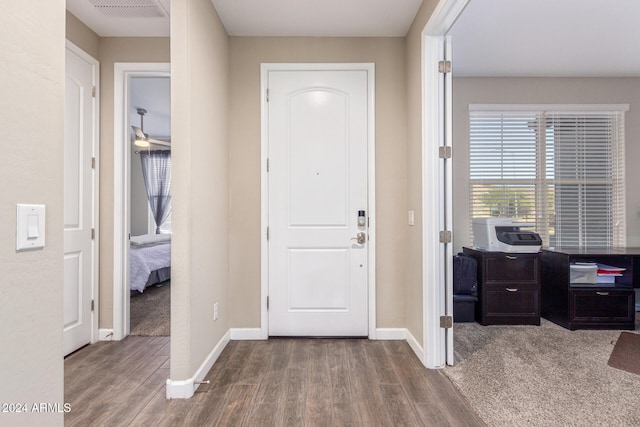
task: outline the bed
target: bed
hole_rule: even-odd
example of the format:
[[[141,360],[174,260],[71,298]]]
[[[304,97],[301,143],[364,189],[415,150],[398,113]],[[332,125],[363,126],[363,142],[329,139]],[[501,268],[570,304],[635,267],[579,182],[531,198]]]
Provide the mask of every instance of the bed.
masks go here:
[[[137,292],[143,292],[146,287],[165,281],[170,279],[171,251],[171,234],[149,234],[151,235],[132,236],[130,240],[130,288],[132,293]]]

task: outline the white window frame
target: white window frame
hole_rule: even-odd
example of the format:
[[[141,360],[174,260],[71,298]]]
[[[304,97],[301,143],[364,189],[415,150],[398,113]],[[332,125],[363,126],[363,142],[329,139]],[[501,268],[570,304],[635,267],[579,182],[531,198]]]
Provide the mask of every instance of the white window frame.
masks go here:
[[[549,246],[551,239],[548,225],[552,212],[546,208],[549,196],[548,188],[558,185],[559,179],[547,177],[547,156],[546,139],[547,117],[556,115],[567,116],[575,115],[577,119],[600,113],[604,115],[617,113],[615,129],[616,133],[612,139],[614,145],[611,149],[610,154],[617,173],[610,181],[614,187],[611,195],[615,200],[611,213],[611,238],[605,246],[626,246],[625,194],[624,181],[624,114],[629,108],[629,104],[591,104],[587,105],[541,104],[524,105],[500,104],[470,104],[469,111],[471,124],[473,115],[485,113],[500,115],[504,113],[506,118],[511,114],[523,113],[537,116],[537,130],[534,135],[535,153],[533,157],[535,161],[535,171],[518,178],[480,179],[472,177],[472,140],[474,136],[470,129],[469,162],[469,186],[470,190],[469,221],[470,230],[474,216],[474,202],[477,198],[473,191],[474,185],[511,184],[515,187],[522,185],[533,189],[533,201],[535,217],[524,218],[529,222],[536,222],[536,229],[541,235],[544,246]],[[582,180],[572,180],[567,184],[593,184],[589,177]],[[577,243],[571,246],[584,247],[589,246],[591,242],[578,239]],[[531,149],[523,159],[531,161]],[[492,167],[490,160],[486,167]],[[525,165],[520,171],[527,170]]]

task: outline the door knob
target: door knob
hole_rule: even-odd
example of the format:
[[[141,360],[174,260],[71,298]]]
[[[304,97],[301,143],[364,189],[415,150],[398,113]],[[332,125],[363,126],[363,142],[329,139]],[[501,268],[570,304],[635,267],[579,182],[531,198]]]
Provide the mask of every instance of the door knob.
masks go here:
[[[366,234],[363,232],[359,232],[356,237],[350,239],[352,240],[356,240],[358,244],[365,244],[366,240]]]

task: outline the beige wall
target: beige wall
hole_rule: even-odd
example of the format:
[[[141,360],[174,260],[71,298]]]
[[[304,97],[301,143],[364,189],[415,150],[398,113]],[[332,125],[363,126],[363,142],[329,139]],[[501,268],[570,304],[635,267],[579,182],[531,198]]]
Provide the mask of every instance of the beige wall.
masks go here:
[[[99,327],[109,329],[113,327],[113,295],[114,283],[113,270],[114,260],[113,256],[114,210],[114,103],[114,62],[170,62],[170,49],[169,38],[153,37],[155,38],[100,38],[99,52],[100,70],[100,238],[99,309]]]
[[[423,306],[422,261],[422,235],[423,231],[422,222],[422,111],[422,32],[437,3],[437,0],[425,0],[418,12],[406,39],[407,51],[407,111],[408,131],[406,164],[407,176],[407,202],[406,209],[415,211],[415,226],[407,227],[407,240],[406,279],[406,309],[407,317],[405,326],[421,346],[423,343],[423,323],[424,319]]]
[[[229,40],[210,0],[193,0],[186,2],[173,1],[171,5],[172,98],[172,170],[173,212],[171,311],[171,379],[184,380],[192,377],[209,353],[229,329],[229,225],[228,109],[229,105]],[[213,304],[219,302],[219,319],[213,322]]]
[[[83,23],[74,16],[70,12],[66,11],[66,38],[79,47],[91,56],[97,59],[99,56],[99,44],[100,40],[99,36]]]
[[[1,138],[0,179],[2,194],[0,201],[0,273],[3,281],[0,287],[0,342],[2,346],[0,353],[0,403],[28,403],[29,412],[33,403],[63,404],[62,303],[63,297],[63,161],[64,135],[65,35],[65,4],[63,0],[44,2],[4,2],[0,20],[0,129]],[[16,236],[16,203],[44,204],[46,208],[46,245],[44,249],[17,253],[15,248]],[[63,413],[28,413],[0,414],[0,423],[4,426],[63,426]]]
[[[376,127],[377,259],[377,327],[403,327],[406,321],[405,310],[405,260],[408,255],[406,248],[406,125],[405,44],[403,38],[246,38],[232,37],[231,41],[230,72],[231,77],[230,120],[230,300],[231,328],[260,328],[260,211],[260,146],[260,63],[315,62],[375,62],[376,82]]]
[[[626,170],[627,246],[640,247],[640,194],[634,186],[640,181],[640,169],[637,165],[640,158],[640,108],[640,78],[454,78],[453,85],[454,131],[453,138],[454,154],[453,158],[454,188],[454,250],[460,250],[461,246],[469,245],[468,161],[469,134],[468,127],[468,104],[510,103],[521,104],[631,104],[625,118],[626,128]]]

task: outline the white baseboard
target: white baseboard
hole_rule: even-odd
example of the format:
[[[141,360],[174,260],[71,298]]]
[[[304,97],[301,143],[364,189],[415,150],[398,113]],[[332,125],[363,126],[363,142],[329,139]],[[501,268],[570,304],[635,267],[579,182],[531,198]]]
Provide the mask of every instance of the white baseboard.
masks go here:
[[[113,340],[114,334],[114,330],[112,329],[98,329],[98,340],[101,341],[108,341]]]
[[[180,381],[176,380],[166,379],[166,399],[186,399],[191,398],[194,394],[196,389],[194,377],[189,379]]]
[[[192,397],[199,386],[199,382],[201,382],[212,367],[230,340],[230,331],[228,331],[215,346],[198,369],[192,378],[184,380],[175,380],[167,379],[166,384],[166,395],[167,399],[187,399]]]
[[[407,329],[405,328],[376,328],[376,340],[406,340]]]
[[[267,339],[263,335],[261,328],[230,328],[230,336],[231,340],[262,340]]]
[[[407,331],[406,329],[406,338],[407,342],[418,358],[423,364],[424,366],[425,362],[425,358],[424,351],[422,347],[408,329]]]

